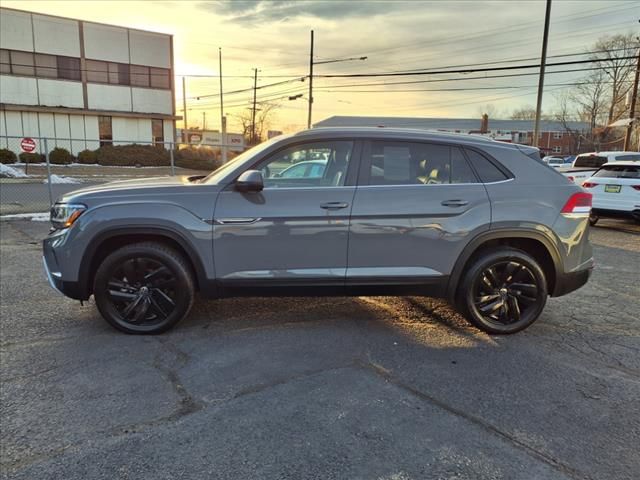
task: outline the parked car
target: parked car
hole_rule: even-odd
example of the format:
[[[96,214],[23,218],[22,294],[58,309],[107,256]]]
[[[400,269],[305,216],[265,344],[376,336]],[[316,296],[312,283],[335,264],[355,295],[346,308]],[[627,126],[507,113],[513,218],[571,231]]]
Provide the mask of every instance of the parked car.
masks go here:
[[[203,296],[218,298],[243,295],[427,295],[447,298],[474,324],[488,333],[514,333],[527,327],[539,317],[549,296],[561,296],[581,287],[588,279],[594,263],[586,232],[592,196],[540,162],[538,149],[471,136],[412,130],[368,128],[322,128],[274,138],[242,154],[205,177],[179,177],[124,181],[89,187],[65,194],[56,201],[51,213],[52,231],[43,242],[45,270],[52,286],[69,297],[85,301],[93,294],[99,312],[113,327],[128,333],[159,333],[172,327],[190,311],[196,290]],[[275,176],[276,166],[315,150],[328,151],[322,176]]]
[[[593,207],[590,219],[591,224],[595,225],[600,217],[621,218],[631,218],[640,224],[640,161],[619,161],[611,163],[606,163],[581,185],[593,195]]]
[[[551,156],[546,156],[542,158],[542,161],[547,164],[552,160],[561,160],[563,164],[564,162],[564,158],[565,157],[549,155]]]
[[[562,173],[570,180],[579,185],[594,174],[596,170],[606,163],[618,161],[640,161],[640,153],[636,152],[631,152],[612,151],[608,152],[594,152],[578,155],[569,169],[561,169]]]
[[[290,166],[279,172],[274,174],[274,176],[282,178],[317,178],[322,177],[328,160],[312,160],[310,161],[301,161]]]
[[[558,169],[564,166],[565,165],[565,161],[563,157],[550,157],[546,163],[551,167]]]

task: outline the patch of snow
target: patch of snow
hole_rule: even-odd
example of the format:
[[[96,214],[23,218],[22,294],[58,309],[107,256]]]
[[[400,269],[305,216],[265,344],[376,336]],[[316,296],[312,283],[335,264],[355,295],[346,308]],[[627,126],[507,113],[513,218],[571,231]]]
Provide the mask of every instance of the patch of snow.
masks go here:
[[[38,221],[42,222],[43,221],[48,222],[51,215],[47,212],[40,212],[38,213],[30,213],[12,214],[4,215],[0,216],[0,221],[11,220],[25,220]]]
[[[0,163],[0,177],[5,178],[27,178],[30,177],[21,170]]]
[[[75,184],[82,183],[81,180],[71,177],[60,176],[52,173],[51,178],[51,183],[54,184]],[[44,184],[48,183],[48,179],[47,181],[46,177],[43,181]]]

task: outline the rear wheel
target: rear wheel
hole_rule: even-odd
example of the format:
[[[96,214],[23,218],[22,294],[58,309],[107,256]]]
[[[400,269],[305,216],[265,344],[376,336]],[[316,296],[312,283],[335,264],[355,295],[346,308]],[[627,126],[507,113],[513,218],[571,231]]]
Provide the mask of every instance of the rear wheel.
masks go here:
[[[459,290],[458,301],[459,306],[470,322],[487,333],[498,334],[515,333],[529,326],[537,319],[544,308],[548,292],[544,272],[533,257],[520,250],[505,247],[500,249],[490,250],[481,253],[472,263],[464,276]]]
[[[162,244],[153,242],[143,242],[122,247],[106,257],[97,270],[94,282],[94,294],[97,307],[104,319],[115,328],[124,332],[134,334],[154,334],[166,331],[187,315],[193,303],[195,289],[192,275],[186,260],[176,251]]]

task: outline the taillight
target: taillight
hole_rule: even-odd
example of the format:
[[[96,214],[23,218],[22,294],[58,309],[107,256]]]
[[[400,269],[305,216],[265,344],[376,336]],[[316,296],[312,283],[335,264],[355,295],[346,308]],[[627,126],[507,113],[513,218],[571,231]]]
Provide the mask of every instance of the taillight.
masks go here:
[[[640,191],[640,185],[632,185],[632,188],[638,191]]]
[[[562,214],[589,214],[592,206],[592,194],[585,192],[577,192],[572,195],[567,201],[561,211]]]
[[[582,185],[582,187],[587,188],[592,188],[598,185],[597,183],[589,182],[584,182]]]

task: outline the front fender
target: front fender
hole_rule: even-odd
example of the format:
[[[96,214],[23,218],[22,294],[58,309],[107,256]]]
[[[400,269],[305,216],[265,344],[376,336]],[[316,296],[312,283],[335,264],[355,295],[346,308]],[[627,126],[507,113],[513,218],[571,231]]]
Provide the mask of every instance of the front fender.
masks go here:
[[[127,235],[155,235],[173,240],[179,244],[187,254],[196,271],[200,287],[215,277],[212,250],[212,226],[209,219],[200,218],[188,210],[178,205],[170,203],[134,202],[102,205],[91,208],[80,217],[56,246],[56,256],[62,271],[62,277],[67,281],[80,283],[88,292],[91,263],[101,244],[105,241],[116,236]]]

